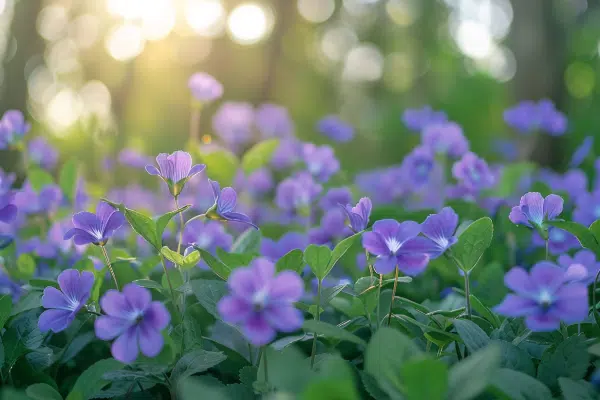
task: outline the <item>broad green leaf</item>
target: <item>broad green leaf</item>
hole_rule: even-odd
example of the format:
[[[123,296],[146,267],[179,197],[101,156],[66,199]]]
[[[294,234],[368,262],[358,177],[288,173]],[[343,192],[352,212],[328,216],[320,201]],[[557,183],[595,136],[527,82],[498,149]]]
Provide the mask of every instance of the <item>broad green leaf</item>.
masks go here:
[[[267,351],[268,367],[268,378],[269,384],[281,391],[297,394],[301,393],[317,374],[310,367],[310,362],[307,357],[293,346],[287,347],[281,351],[276,351],[270,346],[266,346],[263,351]],[[257,378],[257,383],[265,383],[264,368],[264,357],[261,357],[259,364]]]
[[[481,300],[474,295],[470,294],[471,305],[474,311],[478,313],[485,319],[492,324],[494,328],[499,328],[500,324],[499,318],[486,306],[481,302]]]
[[[497,344],[501,350],[501,367],[522,372],[535,377],[535,366],[531,357],[527,352],[511,343],[501,340],[493,340],[492,342]]]
[[[500,349],[495,344],[490,344],[489,346],[474,353],[451,368],[449,375],[449,385],[448,400],[469,400],[481,395],[491,381],[494,374],[498,371],[500,364]]]
[[[494,371],[490,384],[493,388],[505,394],[509,399],[514,400],[552,399],[552,392],[543,383],[528,375],[522,372],[505,368],[501,368]]]
[[[29,283],[32,287],[45,289],[45,288],[50,286],[59,289],[59,286],[57,282],[53,280],[45,279],[31,279],[30,278]]]
[[[219,364],[227,358],[222,352],[213,352],[200,349],[196,349],[184,355],[176,364],[171,374],[171,380],[176,385],[183,379],[195,374],[203,372]]]
[[[220,248],[217,248],[216,252],[219,259],[230,268],[233,269],[240,267],[249,265],[256,255],[245,253],[246,254],[230,253]]]
[[[59,185],[62,190],[64,194],[70,202],[74,201],[76,193],[77,182],[78,176],[78,165],[76,159],[69,159],[63,166],[60,172],[58,181]]]
[[[54,184],[54,180],[52,176],[47,172],[39,168],[35,167],[36,168],[31,168],[28,172],[28,180],[31,186],[36,193],[39,193],[45,186],[49,185]]]
[[[463,341],[470,353],[473,353],[480,349],[485,347],[489,344],[490,340],[486,333],[481,329],[478,325],[471,321],[462,319],[454,319],[454,325],[457,332]]]
[[[594,252],[597,256],[600,255],[600,244],[596,239],[593,233],[585,226],[581,224],[575,222],[569,221],[555,220],[553,221],[547,221],[545,224],[559,228],[571,233],[576,236],[582,246]]]
[[[40,372],[46,369],[52,365],[54,361],[54,353],[52,349],[44,346],[29,352],[25,355],[25,359],[26,359],[30,367],[35,371]]]
[[[62,364],[66,363],[74,357],[84,348],[93,341],[96,340],[95,331],[91,331],[82,334],[75,337],[69,345],[64,350],[60,358],[59,363]]]
[[[193,251],[183,258],[183,262],[182,267],[184,270],[188,270],[196,266],[200,260],[201,258],[200,252],[197,250]]]
[[[190,282],[192,290],[199,302],[206,310],[209,313],[219,320],[220,317],[217,310],[217,303],[227,292],[226,283],[222,281],[210,280],[203,280],[193,280]]]
[[[338,326],[327,323],[322,321],[312,320],[306,320],[303,325],[303,329],[307,332],[312,332],[318,335],[322,335],[326,337],[351,342],[359,345],[366,346],[367,344],[364,340]]]
[[[228,395],[226,386],[215,378],[204,375],[206,376],[194,377],[188,377],[187,379],[183,379],[177,387],[177,394],[176,399],[181,400],[196,400],[200,398],[214,400],[231,400],[236,397],[229,397]]]
[[[200,155],[202,163],[206,164],[208,172],[209,170],[211,179],[218,181],[222,187],[224,187],[232,185],[236,174],[238,170],[239,162],[236,156],[231,152],[224,150],[219,150],[208,153],[203,153]]]
[[[19,256],[17,260],[17,268],[18,274],[21,279],[27,280],[32,277],[35,272],[36,268],[36,264],[34,258],[30,254],[24,253]]]
[[[522,179],[533,172],[536,167],[534,163],[526,162],[519,163],[515,163],[505,166],[502,170],[501,176],[496,187],[490,191],[489,195],[502,198],[506,198],[514,194],[516,190],[517,190]]]
[[[491,243],[493,235],[493,225],[492,220],[488,217],[484,217],[472,223],[471,223],[459,237],[457,243],[451,248],[451,255],[458,263],[458,265],[463,271],[468,272],[474,268],[484,253]]]
[[[139,286],[150,289],[158,290],[159,292],[163,292],[164,289],[162,285],[155,281],[148,279],[138,279],[131,282],[136,284]]]
[[[62,396],[51,386],[47,384],[43,383],[37,383],[27,387],[26,392],[27,396],[34,400],[63,400]]]
[[[137,211],[125,208],[123,208],[122,212],[134,231],[141,236],[159,252],[162,246],[162,241],[157,241],[156,225],[150,217]]]
[[[123,364],[113,358],[98,361],[81,373],[66,399],[67,400],[86,400],[94,397],[97,392],[110,383],[111,382],[102,377],[105,373],[121,369],[123,368]]]
[[[584,339],[579,336],[572,336],[554,347],[549,348],[545,351],[539,364],[537,377],[552,390],[558,389],[558,377],[567,377],[576,380],[581,379],[585,376],[589,366],[590,358]]]
[[[0,331],[1,331],[9,317],[11,316],[13,304],[12,303],[12,299],[10,295],[5,295],[1,297],[0,298]]]
[[[177,252],[172,250],[167,246],[163,246],[160,251],[163,256],[168,260],[172,262],[177,265],[182,266],[184,263],[184,257],[180,254]]]
[[[349,285],[346,284],[341,284],[335,286],[323,289],[322,288],[321,295],[321,300],[320,304],[322,308],[328,305],[331,301],[334,298],[345,288]]]
[[[339,242],[335,247],[331,253],[330,259],[324,272],[324,277],[327,276],[332,269],[335,265],[344,255],[360,238],[362,233],[359,232]]]
[[[241,164],[245,174],[250,174],[256,170],[262,168],[270,162],[273,155],[279,144],[279,139],[270,139],[258,143],[251,148],[243,155]]]
[[[303,252],[299,249],[294,249],[287,253],[277,261],[276,266],[277,273],[286,270],[290,270],[299,273],[301,272],[305,265]]]
[[[402,366],[400,373],[404,387],[404,393],[407,400],[445,400],[448,387],[448,368],[446,364],[440,360],[428,359],[417,360],[409,361]]]
[[[589,228],[589,230],[594,236],[597,242],[600,243],[600,220],[597,220],[591,224]]]
[[[206,262],[209,267],[217,276],[226,281],[231,273],[231,268],[215,257],[207,251],[199,247],[195,246],[193,247],[201,253],[202,259]]]
[[[156,236],[156,247],[158,251],[162,245],[162,237],[165,229],[168,224],[175,215],[182,213],[189,209],[192,205],[186,205],[176,210],[174,210],[164,214],[157,218],[155,228]]]
[[[260,253],[260,245],[262,237],[260,231],[253,228],[249,228],[241,234],[235,241],[232,245],[230,251],[232,253],[243,254]]]
[[[583,380],[577,381],[565,377],[561,377],[558,379],[560,387],[564,400],[594,400],[598,398],[596,392],[594,388],[590,383]]]
[[[169,291],[169,295],[171,295],[170,291],[172,286],[173,290],[175,290],[184,284],[182,275],[178,269],[174,268],[169,268],[171,269],[167,269],[166,273],[163,273],[161,279],[161,284],[164,289]],[[169,286],[169,279],[171,281]]]
[[[358,400],[361,398],[357,391],[354,381],[354,370],[349,363],[338,356],[331,355],[327,355],[315,365],[318,371],[318,378],[311,381],[303,392],[299,398],[302,400],[342,399],[347,400]]]
[[[11,316],[13,316],[26,311],[40,307],[41,307],[41,302],[42,292],[37,291],[31,292],[26,295],[19,300],[19,302],[14,305],[12,309]]]
[[[329,263],[331,259],[332,253],[330,249],[325,245],[317,246],[319,245],[310,244],[304,252],[304,259],[318,279],[322,280],[326,277],[328,270]]]

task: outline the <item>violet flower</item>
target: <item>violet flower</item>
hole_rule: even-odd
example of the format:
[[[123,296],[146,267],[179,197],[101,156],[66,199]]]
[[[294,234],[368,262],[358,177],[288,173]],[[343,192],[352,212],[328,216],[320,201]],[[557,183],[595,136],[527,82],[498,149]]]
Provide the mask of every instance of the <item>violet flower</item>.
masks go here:
[[[57,279],[60,289],[50,286],[45,288],[41,299],[43,307],[47,309],[39,316],[38,326],[41,332],[46,332],[50,330],[56,333],[63,331],[72,323],[75,318],[77,313],[84,307],[90,296],[91,290],[94,283],[94,275],[88,271],[80,271],[73,269],[67,269],[60,273]]]
[[[294,132],[294,127],[293,122],[286,108],[279,105],[266,103],[268,104],[262,104],[256,111],[256,125],[262,137],[266,139],[273,138],[289,138],[293,136]]]
[[[548,231],[544,224],[547,221],[553,220],[559,216],[563,209],[564,200],[559,195],[551,194],[544,199],[540,193],[536,192],[530,192],[521,197],[519,206],[513,207],[509,215],[509,219],[516,224],[538,229],[542,233]]]
[[[397,266],[401,271],[407,275],[414,276],[419,274],[424,271],[430,259],[428,255],[421,250],[419,243],[414,241],[421,231],[420,225],[413,221],[407,221],[400,223],[394,220],[388,219],[384,219],[374,223],[372,232],[365,232],[362,237],[363,247],[372,254],[377,256],[374,265],[376,272],[380,274],[387,274],[393,272]]]
[[[588,156],[593,149],[594,141],[594,136],[587,136],[580,145],[574,152],[569,163],[569,168],[576,168],[580,166]]]
[[[310,174],[304,172],[285,179],[279,184],[276,190],[275,203],[280,210],[291,212],[306,212],[321,191],[323,187],[315,182]]]
[[[21,140],[24,136],[31,128],[31,124],[27,123],[22,112],[17,110],[7,110],[0,120],[0,150],[11,147]]]
[[[255,121],[255,113],[253,107],[249,103],[237,102],[227,102],[223,103],[212,119],[212,125],[215,132],[229,147],[235,151],[239,150],[241,146],[246,144],[252,140],[252,128]]]
[[[266,345],[274,339],[277,331],[284,332],[293,332],[300,328],[303,322],[303,314],[294,307],[294,303],[300,300],[304,293],[304,283],[297,273],[292,271],[284,271],[278,274],[275,273],[275,266],[272,262],[262,258],[258,258],[248,267],[235,269],[231,274],[228,280],[230,294],[222,298],[216,306],[224,322],[239,326],[243,334],[252,345],[259,346]]]
[[[431,124],[443,123],[447,121],[447,115],[442,111],[435,111],[429,106],[425,106],[419,109],[406,109],[402,116],[402,120],[405,126],[410,130],[419,132]]]
[[[340,187],[336,188],[331,188],[323,195],[319,201],[319,206],[323,211],[327,211],[334,208],[338,208],[341,203],[343,205],[351,203],[352,199],[352,194],[351,190],[347,187]]]
[[[111,347],[111,352],[114,358],[124,363],[131,363],[137,359],[140,350],[146,357],[155,357],[160,353],[164,344],[164,340],[161,331],[167,327],[170,321],[170,316],[166,308],[160,301],[152,301],[150,290],[129,282],[122,291],[108,290],[99,302],[105,314],[97,318],[95,322],[95,333],[98,338],[106,341],[115,339]]]
[[[415,186],[421,186],[429,182],[430,179],[436,164],[432,151],[428,147],[420,146],[413,149],[410,153],[405,156],[402,163],[401,168],[406,178],[406,181]]]
[[[161,177],[169,187],[170,192],[173,197],[178,197],[185,185],[187,181],[197,174],[201,173],[206,167],[204,164],[197,164],[192,166],[192,159],[189,153],[182,151],[177,151],[169,155],[165,153],[159,154],[156,159],[159,169],[152,165],[147,165],[145,168],[150,175],[156,175]]]
[[[14,192],[10,191],[0,195],[0,222],[6,223],[10,223],[16,218],[17,212],[17,207],[13,204],[12,204],[15,196]]]
[[[584,267],[586,271],[586,275],[582,282],[587,285],[593,284],[596,276],[600,270],[600,263],[593,252],[586,249],[582,249],[576,253],[572,257],[567,254],[562,254],[557,260],[560,267],[566,270],[572,265],[580,265]]]
[[[308,172],[321,182],[326,182],[335,174],[340,170],[340,163],[336,158],[332,147],[325,145],[319,147],[311,143],[305,143],[302,150],[303,159],[306,165]]]
[[[504,113],[504,121],[511,127],[521,133],[527,134],[538,131],[547,133],[554,136],[563,135],[567,129],[567,120],[563,113],[556,110],[554,105],[551,101],[547,100],[541,100],[537,103],[530,101],[524,101],[511,108],[507,109]]]
[[[304,250],[308,244],[308,239],[305,234],[297,232],[288,232],[282,235],[278,241],[264,237],[261,241],[261,250],[260,252],[262,256],[276,263],[279,259],[292,250],[297,249]]]
[[[580,196],[576,198],[576,205],[573,214],[573,220],[584,225],[588,226],[600,218],[600,189],[596,189],[593,193],[581,192]]]
[[[302,144],[298,140],[294,139],[284,139],[280,141],[278,148],[275,151],[272,157],[271,161],[271,165],[276,169],[283,169],[288,168],[292,166],[300,160],[300,156],[302,149]]]
[[[562,254],[573,249],[581,248],[581,244],[575,236],[568,232],[555,227],[548,228],[548,249],[550,254],[555,255]],[[544,247],[547,243],[538,232],[534,231],[532,237],[532,244],[537,247]]]
[[[332,140],[338,142],[347,142],[351,141],[354,135],[354,130],[353,126],[340,119],[338,116],[330,115],[325,117],[318,121],[316,128],[318,132]]]
[[[75,214],[72,219],[73,224],[75,227],[69,230],[64,236],[64,240],[68,240],[72,238],[76,245],[82,245],[91,244],[103,246],[114,233],[118,229],[122,226],[125,221],[124,215],[105,202],[99,202],[95,214],[88,212],[80,212]]]
[[[145,168],[148,164],[152,163],[152,158],[136,150],[128,148],[125,148],[119,152],[118,157],[118,162],[122,165],[134,168]]]
[[[367,197],[362,197],[359,201],[353,208],[351,205],[340,205],[345,212],[348,218],[350,224],[350,228],[356,233],[365,230],[369,222],[370,215],[372,210],[372,204],[371,200]]]
[[[496,180],[494,175],[486,162],[475,154],[471,152],[467,152],[462,158],[453,165],[452,170],[453,176],[463,185],[470,190],[477,191],[490,188],[494,185]]]
[[[58,153],[54,147],[52,147],[44,137],[37,137],[28,142],[28,155],[30,160],[43,168],[48,169],[52,169],[56,166],[58,159]]]
[[[247,215],[234,211],[237,204],[237,195],[234,189],[230,187],[226,187],[221,190],[218,182],[210,180],[209,181],[212,187],[215,200],[213,205],[205,214],[207,218],[222,221],[241,222],[250,225],[256,229],[258,228]]]
[[[38,192],[35,191],[29,182],[26,182],[22,190],[16,193],[14,201],[15,205],[25,214],[36,214],[40,213],[47,214],[51,214],[59,208],[64,197],[61,188],[55,184],[50,184],[46,185]]]
[[[192,74],[188,81],[188,87],[195,99],[202,103],[207,103],[219,99],[223,94],[223,88],[222,84],[209,74],[202,72]]]
[[[505,275],[504,280],[506,286],[515,292],[506,296],[502,303],[493,309],[496,313],[509,317],[525,317],[525,324],[530,330],[538,332],[545,331],[552,331],[558,329],[561,321],[568,324],[580,323],[588,317],[588,292],[585,284],[569,281],[565,270],[550,262],[544,261],[534,265],[529,273],[520,267],[514,267]]]
[[[438,154],[446,154],[451,157],[456,158],[462,157],[469,149],[469,143],[465,137],[462,129],[456,122],[447,122],[443,123],[430,124],[425,127],[422,132],[422,144],[431,149]]]
[[[451,207],[444,207],[439,213],[429,215],[421,225],[421,231],[426,238],[419,238],[415,239],[422,243],[423,247],[431,258],[436,258],[443,254],[458,241],[455,233],[458,226],[458,216]]]

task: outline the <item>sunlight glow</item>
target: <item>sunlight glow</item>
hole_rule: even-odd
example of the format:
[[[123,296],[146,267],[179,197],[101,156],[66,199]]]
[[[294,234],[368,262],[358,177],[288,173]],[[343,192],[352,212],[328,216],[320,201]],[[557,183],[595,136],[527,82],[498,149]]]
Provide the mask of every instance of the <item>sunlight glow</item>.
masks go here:
[[[254,44],[265,38],[270,32],[272,28],[272,17],[270,14],[270,10],[256,3],[248,3],[237,6],[230,14],[228,20],[228,29],[233,40],[241,44]]]
[[[494,45],[490,33],[485,25],[471,20],[467,20],[462,22],[458,28],[456,35],[456,41],[461,51],[466,55],[475,59],[480,59],[489,56],[493,49]]]
[[[64,135],[69,131],[65,130],[77,122],[83,110],[83,105],[77,93],[70,89],[63,89],[54,96],[46,108],[46,117],[49,123],[54,130],[55,135]]]
[[[145,43],[142,31],[139,27],[130,24],[126,24],[118,27],[111,32],[107,37],[105,45],[110,55],[117,60],[122,61],[126,61],[134,58],[141,53],[144,48]]]
[[[185,10],[185,17],[188,24],[196,33],[205,36],[217,36],[223,32],[226,13],[220,0],[187,0]]]

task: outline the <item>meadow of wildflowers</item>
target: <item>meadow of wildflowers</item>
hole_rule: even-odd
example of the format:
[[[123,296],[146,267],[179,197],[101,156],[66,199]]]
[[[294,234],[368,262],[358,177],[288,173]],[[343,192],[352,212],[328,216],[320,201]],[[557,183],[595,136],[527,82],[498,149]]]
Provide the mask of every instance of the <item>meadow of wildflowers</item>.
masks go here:
[[[600,175],[586,176],[579,167],[593,160],[591,136],[574,152],[568,172],[559,173],[525,162],[490,163],[472,151],[459,121],[450,121],[445,113],[428,107],[406,110],[400,118],[422,141],[397,165],[346,177],[330,143],[352,141],[355,129],[335,114],[314,123],[323,144],[304,143],[295,136],[294,124],[284,106],[272,104],[222,103],[214,115],[205,114],[205,105],[219,101],[225,89],[215,78],[200,72],[189,79],[189,89],[194,102],[188,147],[154,157],[124,148],[113,164],[156,177],[154,190],[135,184],[90,192],[78,166],[86,160],[61,160],[56,150],[34,132],[20,111],[7,111],[0,121],[0,149],[20,151],[28,172],[25,182],[17,187],[14,175],[0,171],[0,398],[85,400],[94,398],[143,399],[401,399],[413,400],[524,399],[597,399],[600,392],[600,314],[597,296],[600,266]],[[537,140],[570,133],[567,119],[550,101],[520,103],[504,112],[504,121],[519,135],[537,135]],[[215,141],[202,144],[197,121],[211,118]]]

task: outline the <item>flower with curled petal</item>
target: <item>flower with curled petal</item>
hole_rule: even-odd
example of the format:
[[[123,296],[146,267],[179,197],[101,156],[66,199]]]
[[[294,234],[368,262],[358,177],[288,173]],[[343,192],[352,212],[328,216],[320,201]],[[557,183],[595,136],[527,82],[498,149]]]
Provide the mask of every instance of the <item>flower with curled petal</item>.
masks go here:
[[[232,187],[226,187],[221,190],[218,182],[208,179],[212,187],[215,200],[213,205],[205,214],[207,218],[215,220],[238,222],[244,223],[250,225],[256,229],[258,228],[247,215],[234,211],[237,204],[237,193]]]
[[[145,168],[150,175],[156,175],[162,178],[168,186],[172,197],[178,197],[185,185],[187,181],[205,169],[205,164],[200,164],[192,165],[192,159],[189,153],[182,151],[177,151],[169,155],[165,153],[160,154],[155,158],[159,168],[149,164]]]
[[[125,221],[124,215],[105,202],[100,202],[97,207],[96,214],[88,212],[80,212],[75,214],[72,219],[74,227],[65,233],[64,238],[66,240],[73,238],[74,243],[77,245],[93,244],[103,246],[114,233],[118,229],[122,226]]]

